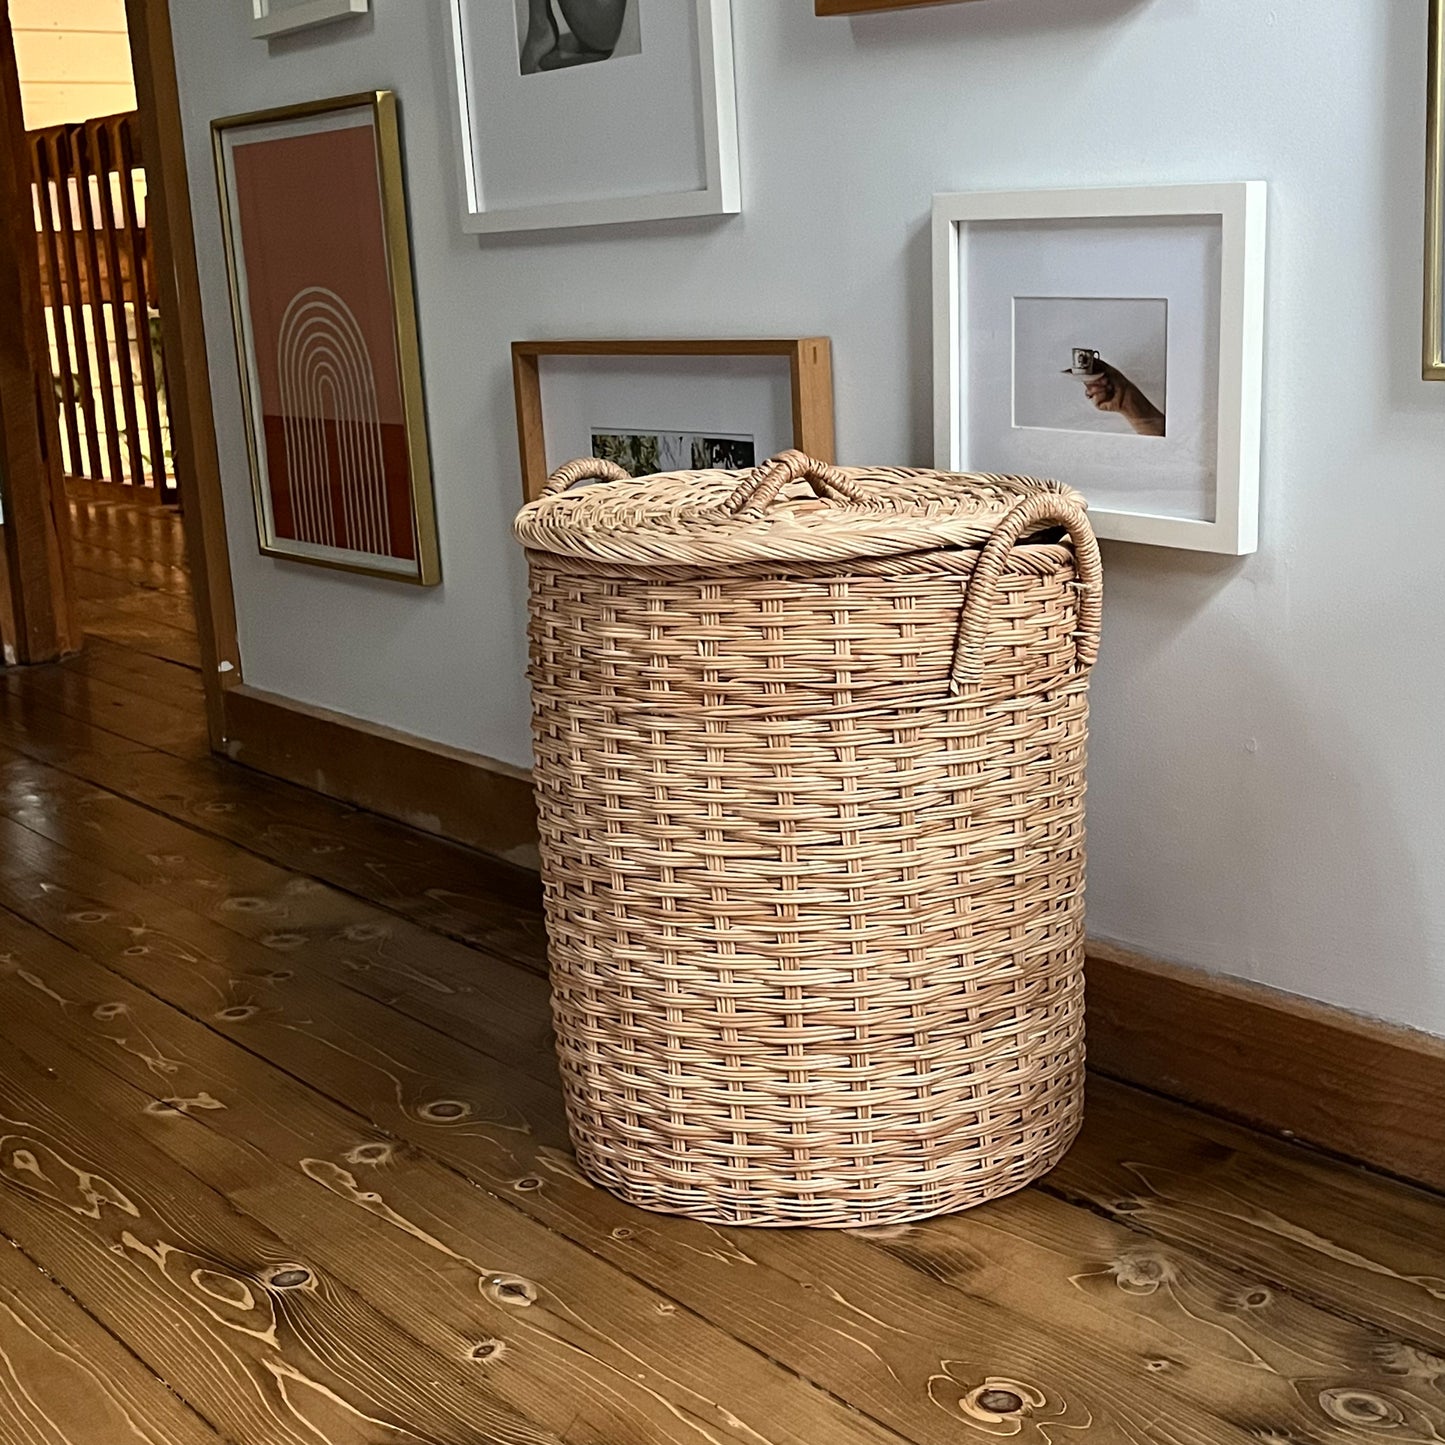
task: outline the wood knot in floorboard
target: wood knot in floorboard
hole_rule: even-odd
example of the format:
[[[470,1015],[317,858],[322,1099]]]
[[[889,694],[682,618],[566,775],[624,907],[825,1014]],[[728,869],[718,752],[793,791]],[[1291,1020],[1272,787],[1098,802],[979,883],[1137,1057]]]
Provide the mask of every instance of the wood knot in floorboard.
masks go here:
[[[1323,1390],[1319,1397],[1320,1406],[1330,1419],[1341,1425],[1394,1430],[1405,1423],[1404,1413],[1395,1402],[1373,1391],[1351,1387],[1336,1387]]]
[[[298,1265],[284,1265],[268,1271],[263,1277],[266,1284],[271,1288],[277,1290],[291,1290],[310,1286],[314,1287],[314,1275],[308,1268]]]
[[[931,1402],[949,1415],[972,1427],[979,1434],[1049,1445],[1057,1431],[1088,1432],[1096,1422],[1090,1410],[1081,1403],[1071,1403],[1050,1389],[1005,1376],[984,1373],[964,1361],[944,1360],[941,1372],[930,1377],[927,1390]]]
[[[464,1101],[453,1099],[440,1099],[421,1104],[417,1111],[420,1118],[429,1122],[452,1123],[458,1122],[470,1116],[473,1108]]]
[[[533,1282],[519,1276],[505,1273],[493,1273],[482,1278],[478,1283],[483,1294],[495,1303],[511,1307],[522,1308],[532,1305],[540,1298],[540,1290]]]
[[[355,1146],[346,1152],[344,1157],[348,1163],[361,1166],[380,1167],[386,1166],[396,1158],[397,1146],[389,1141],[372,1141]]]
[[[1024,1400],[1012,1390],[992,1388],[977,1393],[976,1404],[980,1410],[1001,1416],[1020,1413],[1024,1407]]]
[[[274,951],[291,951],[303,946],[308,942],[307,935],[291,932],[278,932],[264,935],[259,940],[262,946]]]
[[[1119,1289],[1127,1293],[1143,1295],[1152,1294],[1173,1280],[1174,1274],[1170,1261],[1162,1255],[1131,1250],[1112,1261],[1109,1268]]]

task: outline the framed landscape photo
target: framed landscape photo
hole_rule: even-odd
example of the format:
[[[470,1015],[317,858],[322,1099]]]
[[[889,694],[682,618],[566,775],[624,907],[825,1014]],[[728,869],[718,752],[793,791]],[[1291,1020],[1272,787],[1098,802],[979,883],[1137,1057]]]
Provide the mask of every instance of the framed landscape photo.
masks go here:
[[[463,229],[477,234],[737,213],[741,209],[730,0],[443,0],[447,10]]]
[[[268,38],[367,13],[371,0],[250,0],[253,38]]]
[[[549,474],[564,462],[589,455],[613,461],[635,476],[664,471],[722,468],[744,469],[794,446],[826,462],[835,460],[831,348],[826,337],[731,340],[572,340],[515,342],[512,349],[524,499],[538,497]]]
[[[1238,555],[1257,547],[1266,196],[1264,182],[1113,189],[952,194],[934,197],[936,462],[940,467],[1053,478],[1076,487],[1088,498],[1095,532],[1103,538]]]
[[[384,90],[214,121],[214,148],[260,548],[268,555],[424,585],[439,582],[439,566],[395,97]]]

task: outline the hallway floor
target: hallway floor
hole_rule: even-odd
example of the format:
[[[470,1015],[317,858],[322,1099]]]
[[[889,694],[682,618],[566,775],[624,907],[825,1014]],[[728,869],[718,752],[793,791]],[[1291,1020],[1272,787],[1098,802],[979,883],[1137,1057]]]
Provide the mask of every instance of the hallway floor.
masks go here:
[[[418,1445],[549,1442],[553,1445],[871,1445],[999,1440],[1177,1445],[1445,1441],[1445,1199],[1098,1078],[1081,1142],[1045,1182],[982,1210],[917,1226],[842,1233],[732,1231],[636,1212],[582,1181],[570,1162],[550,1046],[536,882],[476,854],[209,757],[177,520],[167,511],[101,502],[77,505],[77,568],[90,636],[82,658],[0,677],[0,1233],[16,1247],[0,1249],[0,1441],[5,1445]]]

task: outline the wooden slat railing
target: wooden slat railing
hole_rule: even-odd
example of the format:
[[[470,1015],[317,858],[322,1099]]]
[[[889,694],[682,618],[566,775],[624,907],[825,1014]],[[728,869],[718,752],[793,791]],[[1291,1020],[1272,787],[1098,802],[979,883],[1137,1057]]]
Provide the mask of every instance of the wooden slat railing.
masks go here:
[[[38,245],[58,399],[62,415],[62,447],[67,475],[127,487],[167,503],[177,500],[165,399],[163,360],[157,356],[156,293],[148,249],[144,207],[144,175],[135,115],[127,113],[30,132]]]

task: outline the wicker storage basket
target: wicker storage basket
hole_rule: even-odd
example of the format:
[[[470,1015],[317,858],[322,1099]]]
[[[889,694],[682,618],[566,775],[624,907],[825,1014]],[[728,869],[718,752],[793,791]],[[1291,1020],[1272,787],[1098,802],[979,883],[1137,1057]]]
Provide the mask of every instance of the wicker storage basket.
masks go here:
[[[1079,496],[1051,482],[917,471],[837,469],[790,452],[748,474],[708,471],[630,479],[606,462],[571,462],[516,519],[529,559],[535,763],[556,1028],[572,1138],[585,1173],[632,1204],[726,1224],[851,1226],[907,1221],[978,1204],[1021,1187],[1057,1162],[1081,1123],[1083,1052],[1082,913],[1087,672],[1096,654],[1102,601],[1099,553]]]

